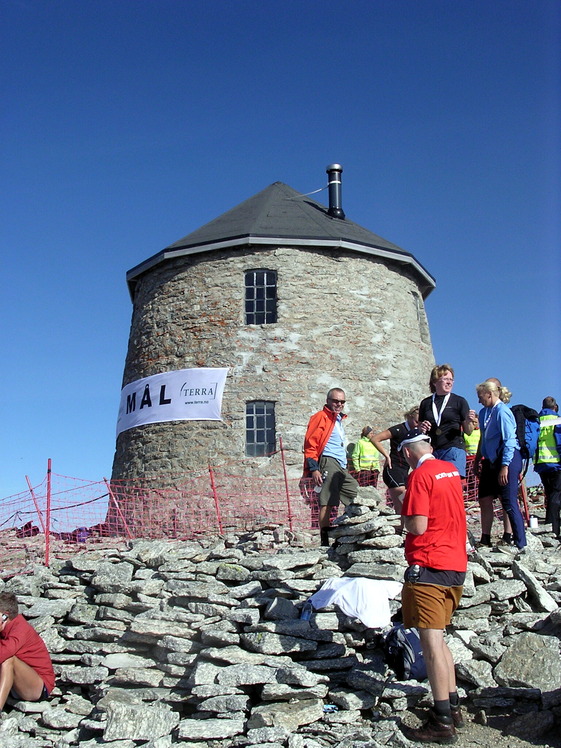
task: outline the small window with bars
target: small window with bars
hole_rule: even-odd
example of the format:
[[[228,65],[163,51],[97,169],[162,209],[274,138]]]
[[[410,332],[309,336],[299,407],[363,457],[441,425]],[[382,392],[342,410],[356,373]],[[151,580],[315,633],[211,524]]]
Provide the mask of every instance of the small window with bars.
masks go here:
[[[271,324],[277,322],[277,275],[276,271],[260,269],[258,270],[250,270],[245,272],[245,312],[246,324]]]
[[[275,402],[269,401],[251,401],[246,403],[246,455],[251,456],[264,456],[268,455],[276,450]]]

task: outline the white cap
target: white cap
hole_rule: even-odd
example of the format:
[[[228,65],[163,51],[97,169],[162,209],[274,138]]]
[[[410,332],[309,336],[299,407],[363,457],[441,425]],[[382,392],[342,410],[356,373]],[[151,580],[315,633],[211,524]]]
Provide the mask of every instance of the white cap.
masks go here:
[[[430,444],[430,437],[418,428],[414,428],[407,433],[405,437],[398,446],[398,451],[402,451],[402,447],[420,441],[424,441]]]

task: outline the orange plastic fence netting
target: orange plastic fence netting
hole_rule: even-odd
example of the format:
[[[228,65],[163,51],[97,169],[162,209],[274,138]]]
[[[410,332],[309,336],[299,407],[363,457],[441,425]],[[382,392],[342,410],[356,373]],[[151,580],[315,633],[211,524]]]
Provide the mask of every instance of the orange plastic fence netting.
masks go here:
[[[66,556],[76,552],[76,545],[108,538],[151,538],[192,539],[198,536],[248,532],[266,525],[281,525],[294,530],[317,527],[318,510],[317,497],[308,481],[286,478],[282,466],[277,477],[233,475],[227,468],[207,468],[199,473],[186,473],[176,479],[173,486],[169,488],[170,478],[166,476],[167,488],[159,488],[165,481],[83,481],[51,472],[47,481],[24,492],[0,500],[0,577],[19,572],[33,563],[49,563],[49,555]]]
[[[91,482],[52,473],[41,484],[21,493],[0,500],[0,576],[20,572],[34,563],[49,563],[50,556],[64,557],[76,552],[76,544],[101,542],[103,538],[151,538],[188,539],[209,535],[250,532],[266,525],[282,525],[292,530],[312,529],[318,526],[318,502],[311,481],[286,477],[284,465],[276,452],[269,459],[277,474],[270,477],[259,475],[240,475],[241,464],[208,468],[176,477],[173,486],[169,487],[170,477],[166,475],[167,488],[159,488],[165,480],[105,481]],[[477,509],[476,477],[468,472],[465,494],[467,511]],[[364,471],[355,475],[361,485],[378,485],[379,490],[385,491],[385,487],[375,474]]]
[[[275,477],[232,475],[220,469],[213,468],[205,474],[183,476],[182,482],[171,488],[161,489],[116,482],[112,482],[107,521],[110,532],[131,537],[168,537],[189,539],[200,535],[248,532],[269,524],[283,525],[291,529],[308,529],[317,525],[318,506],[313,493],[297,479],[286,479]]]
[[[54,550],[67,549],[66,556],[76,551],[76,542],[83,542],[88,531],[103,520],[107,511],[107,486],[104,481],[92,482],[51,474],[48,479],[26,491],[0,500],[0,577],[30,570],[35,563],[48,564],[50,546]]]
[[[468,456],[466,460],[466,477],[464,483],[464,498],[467,515],[474,514],[474,513],[479,514],[478,493],[478,488],[479,482],[474,470],[474,466],[475,456]]]

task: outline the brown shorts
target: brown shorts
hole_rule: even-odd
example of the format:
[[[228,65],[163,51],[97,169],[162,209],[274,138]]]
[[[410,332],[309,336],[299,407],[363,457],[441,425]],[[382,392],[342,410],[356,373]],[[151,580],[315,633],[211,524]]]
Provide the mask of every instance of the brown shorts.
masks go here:
[[[452,616],[458,605],[463,591],[463,586],[456,586],[448,587],[437,585],[405,582],[402,591],[402,600],[403,622],[406,628],[444,629],[450,623]]]

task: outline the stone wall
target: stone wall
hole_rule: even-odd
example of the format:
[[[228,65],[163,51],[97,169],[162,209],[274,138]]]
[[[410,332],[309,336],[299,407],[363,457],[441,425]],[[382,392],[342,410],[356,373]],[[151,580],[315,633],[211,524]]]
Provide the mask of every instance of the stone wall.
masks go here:
[[[137,286],[123,384],[164,371],[192,367],[230,367],[223,402],[223,422],[178,422],[141,426],[118,436],[113,472],[113,479],[168,475],[243,458],[245,450],[245,403],[249,400],[272,400],[276,402],[276,425],[288,455],[289,475],[297,475],[301,470],[303,437],[309,416],[324,405],[326,391],[337,384],[347,392],[348,439],[355,440],[366,423],[381,431],[401,419],[402,413],[426,395],[428,376],[434,361],[424,304],[414,280],[401,266],[356,252],[282,247],[266,250],[243,250],[208,253],[169,261],[142,275]],[[278,271],[278,323],[250,326],[244,324],[244,271],[258,268]],[[252,459],[246,469],[267,473],[267,458]]]

